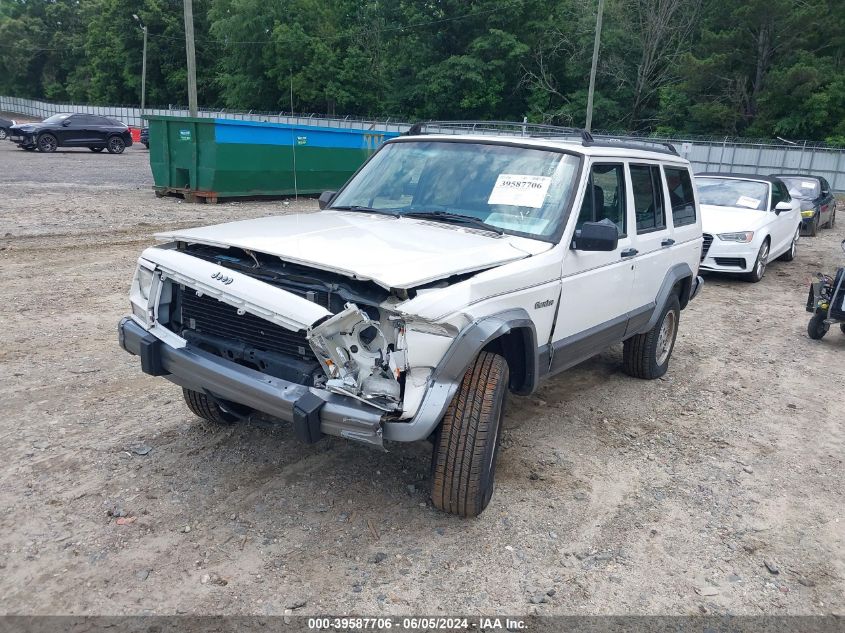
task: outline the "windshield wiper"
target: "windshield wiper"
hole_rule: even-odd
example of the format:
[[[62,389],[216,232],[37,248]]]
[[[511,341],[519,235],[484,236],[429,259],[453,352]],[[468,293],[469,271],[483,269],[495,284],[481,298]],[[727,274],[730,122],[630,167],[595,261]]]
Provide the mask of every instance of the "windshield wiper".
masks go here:
[[[434,211],[409,211],[401,214],[402,217],[406,217],[425,218],[460,224],[473,225],[503,236],[504,231],[498,227],[487,223],[473,216],[455,213],[447,211],[436,210]]]
[[[354,205],[349,206],[343,205],[345,206],[331,206],[326,210],[339,210],[374,213],[393,216],[394,217],[398,217],[398,213],[396,211],[389,209],[381,209],[364,206]]]

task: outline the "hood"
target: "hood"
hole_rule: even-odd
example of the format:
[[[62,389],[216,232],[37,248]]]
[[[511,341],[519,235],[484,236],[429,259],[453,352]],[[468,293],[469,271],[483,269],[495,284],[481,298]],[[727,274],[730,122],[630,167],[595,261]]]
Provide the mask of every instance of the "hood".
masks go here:
[[[10,129],[18,130],[26,132],[34,130],[37,124],[29,123],[22,123],[13,125]]]
[[[223,247],[236,247],[277,256],[283,260],[342,274],[357,279],[370,280],[385,288],[407,289],[454,275],[486,269],[548,250],[552,245],[545,242],[507,235],[502,236],[472,228],[418,219],[404,218],[357,212],[322,211],[315,213],[275,216],[205,227],[172,231],[155,235],[161,240],[194,242]]]
[[[710,234],[749,231],[754,231],[768,220],[768,212],[755,210],[739,207],[729,207],[709,205],[701,205],[702,227],[703,232]]]

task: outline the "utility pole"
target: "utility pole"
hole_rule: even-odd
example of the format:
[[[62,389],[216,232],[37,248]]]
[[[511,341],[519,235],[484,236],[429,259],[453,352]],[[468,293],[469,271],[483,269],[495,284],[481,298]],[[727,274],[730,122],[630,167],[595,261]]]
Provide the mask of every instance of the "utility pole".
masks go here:
[[[593,113],[593,101],[595,85],[595,80],[597,65],[600,43],[600,38],[602,23],[604,0],[598,0],[598,7],[596,23],[595,35],[589,84],[585,130],[590,133]]]
[[[146,24],[143,27],[143,43],[142,66],[141,102],[141,116],[143,120],[145,108],[145,85],[146,79],[147,57],[147,36],[148,32]]]
[[[196,71],[195,50],[193,21],[192,0],[183,0],[187,62],[188,95],[190,116],[197,117],[197,98]]]
[[[145,86],[147,62],[147,39],[148,31],[146,26],[138,15],[133,14],[133,18],[140,24],[143,32],[142,72],[141,93],[141,125],[143,125],[143,120],[145,108]]]

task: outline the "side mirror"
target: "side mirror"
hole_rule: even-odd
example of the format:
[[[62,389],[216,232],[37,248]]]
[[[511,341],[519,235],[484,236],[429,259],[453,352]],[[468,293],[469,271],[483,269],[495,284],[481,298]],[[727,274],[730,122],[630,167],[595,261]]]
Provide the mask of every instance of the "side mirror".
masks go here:
[[[599,222],[587,222],[583,224],[581,229],[575,233],[575,237],[572,244],[572,248],[576,250],[587,251],[615,251],[618,245],[618,230],[615,224],[607,220]]]
[[[788,211],[792,211],[792,206],[790,202],[782,201],[777,203],[774,209],[775,212],[778,216],[781,212]]]
[[[336,191],[324,191],[319,197],[318,202],[320,211],[327,208],[331,203],[337,193]]]
[[[70,123],[71,123],[69,119],[65,119],[61,124],[62,127],[66,127],[70,125]]]

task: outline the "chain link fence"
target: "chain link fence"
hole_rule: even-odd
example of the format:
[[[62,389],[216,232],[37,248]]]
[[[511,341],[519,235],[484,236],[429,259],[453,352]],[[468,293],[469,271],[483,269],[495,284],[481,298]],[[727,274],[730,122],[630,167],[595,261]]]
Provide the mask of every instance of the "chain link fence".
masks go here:
[[[660,137],[595,133],[596,138],[621,138],[673,144],[679,153],[691,162],[695,171],[725,171],[765,175],[806,173],[825,177],[836,192],[845,194],[845,149],[817,142],[703,137]],[[204,118],[220,118],[365,130],[376,129],[382,131],[403,133],[409,129],[410,123],[393,118],[375,119],[281,112],[235,112],[222,109],[199,109],[198,116]],[[0,111],[18,114],[40,120],[57,113],[72,112],[96,114],[118,119],[133,127],[142,127],[142,113],[140,108],[128,106],[94,106],[82,104],[60,104],[37,100],[0,96]],[[182,106],[145,108],[144,115],[189,116],[188,108]]]

